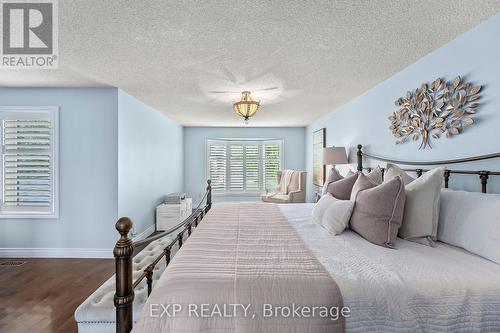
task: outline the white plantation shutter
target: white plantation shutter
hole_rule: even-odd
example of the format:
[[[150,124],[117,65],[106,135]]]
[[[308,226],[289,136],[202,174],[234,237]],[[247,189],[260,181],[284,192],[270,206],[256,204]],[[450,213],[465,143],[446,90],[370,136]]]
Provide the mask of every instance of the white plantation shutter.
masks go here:
[[[264,188],[271,189],[276,188],[278,184],[277,181],[277,172],[282,169],[281,160],[282,160],[281,153],[282,155],[281,140],[276,140],[274,141],[270,141],[264,142],[263,155],[264,182]]]
[[[230,144],[229,147],[230,154],[229,155],[229,182],[230,184],[229,189],[232,191],[244,191],[244,146],[237,144]]]
[[[220,140],[207,140],[207,154],[208,176],[212,181],[212,187],[215,192],[247,193],[258,193],[267,188],[267,183],[276,186],[276,172],[281,169],[281,158],[282,140]]]
[[[1,185],[2,198],[0,205],[0,217],[57,217],[57,183],[56,179],[57,163],[57,107],[49,108],[0,108],[2,150],[1,159],[2,172]]]
[[[245,146],[245,191],[260,191],[261,187],[261,183],[260,180],[261,176],[260,165],[260,145],[252,143]]]
[[[227,184],[226,170],[227,162],[227,152],[226,145],[223,141],[222,143],[213,142],[209,147],[208,157],[209,167],[209,178],[212,182],[212,189],[217,192],[218,191],[225,191]]]

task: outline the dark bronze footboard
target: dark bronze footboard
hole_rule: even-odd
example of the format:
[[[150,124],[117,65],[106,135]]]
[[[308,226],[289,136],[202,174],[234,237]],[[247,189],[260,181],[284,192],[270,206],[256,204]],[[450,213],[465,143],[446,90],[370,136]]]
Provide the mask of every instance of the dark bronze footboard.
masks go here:
[[[134,288],[138,286],[140,282],[146,278],[148,291],[148,295],[152,292],[153,274],[155,266],[165,257],[166,265],[170,264],[172,247],[177,243],[180,248],[183,244],[184,235],[190,236],[193,228],[196,228],[205,215],[210,209],[212,204],[211,181],[208,180],[205,194],[198,206],[189,217],[174,228],[173,230],[180,230],[175,239],[170,242],[159,256],[149,265],[146,268],[137,280],[133,281],[132,274],[133,262],[132,260],[135,247],[146,244],[163,237],[172,232],[163,232],[134,243],[128,236],[128,234],[134,223],[127,217],[122,217],[116,223],[116,228],[120,234],[120,238],[116,244],[114,250],[115,264],[116,290],[114,298],[114,302],[116,310],[116,333],[127,333],[132,330],[133,322],[132,312],[133,314]],[[205,202],[204,206],[201,205]]]

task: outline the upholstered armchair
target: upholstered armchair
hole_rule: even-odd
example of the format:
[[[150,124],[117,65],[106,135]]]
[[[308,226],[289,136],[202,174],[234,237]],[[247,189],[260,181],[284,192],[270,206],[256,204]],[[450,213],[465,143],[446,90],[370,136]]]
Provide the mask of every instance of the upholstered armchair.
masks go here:
[[[288,185],[286,189],[286,193],[283,193],[282,187],[282,182],[285,182],[282,171],[278,171],[277,176],[278,183],[278,187],[274,189],[266,189],[266,193],[261,196],[262,201],[266,202],[279,203],[305,203],[307,172],[303,171],[293,171],[290,177]]]

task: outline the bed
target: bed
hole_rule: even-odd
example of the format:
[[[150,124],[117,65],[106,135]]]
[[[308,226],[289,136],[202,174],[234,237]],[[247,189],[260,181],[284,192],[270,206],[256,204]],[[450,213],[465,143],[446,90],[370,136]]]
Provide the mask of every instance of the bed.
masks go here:
[[[434,247],[425,246],[398,238],[395,244],[396,250],[381,247],[368,242],[356,233],[348,230],[337,236],[333,236],[319,225],[310,223],[312,204],[296,205],[279,207],[304,241],[335,280],[341,291],[345,306],[351,308],[351,316],[346,319],[346,332],[418,332],[422,331],[443,332],[500,332],[500,265],[456,247],[441,243]]]
[[[396,250],[375,245],[348,230],[335,237],[319,225],[311,223],[312,204],[295,204],[279,205],[260,203],[217,204],[203,219],[194,233],[178,252],[157,282],[139,317],[133,320],[130,302],[134,300],[131,277],[127,275],[127,252],[120,250],[131,246],[126,234],[130,225],[118,225],[123,237],[117,251],[117,292],[116,296],[118,332],[129,332],[135,320],[133,332],[427,332],[500,332],[500,265],[459,248],[442,243],[432,248],[398,238],[395,243]],[[262,309],[291,307],[295,305],[310,308],[323,306],[343,313],[339,316],[302,316],[294,317],[278,311],[275,316],[262,316]],[[486,192],[487,177],[498,173],[486,171],[458,171],[447,169],[445,173],[446,187],[451,173],[477,174],[480,178],[482,191]],[[257,313],[256,317],[248,316],[240,307],[240,315],[228,312],[220,316],[224,304],[251,304],[249,314]],[[208,304],[210,316],[202,317],[199,312],[202,304]],[[454,161],[432,161],[416,165],[453,164]],[[358,147],[358,170],[363,170],[362,159],[364,153]],[[196,311],[189,312],[191,303],[197,306]],[[482,159],[498,157],[493,155],[484,155]],[[177,304],[179,312],[173,314],[173,308]],[[214,305],[220,306],[219,312],[214,312]],[[191,224],[185,226],[191,235]],[[179,238],[183,243],[183,234],[179,234]]]

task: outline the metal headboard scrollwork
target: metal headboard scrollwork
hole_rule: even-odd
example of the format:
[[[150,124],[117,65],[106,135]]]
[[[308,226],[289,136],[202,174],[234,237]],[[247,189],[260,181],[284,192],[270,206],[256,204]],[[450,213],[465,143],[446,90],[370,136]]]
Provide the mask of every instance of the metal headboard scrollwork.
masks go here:
[[[373,168],[363,166],[363,157],[367,157],[376,160],[389,163],[413,166],[432,166],[443,165],[458,164],[485,160],[497,158],[500,158],[500,153],[495,153],[459,159],[428,161],[427,162],[421,161],[405,161],[390,159],[367,153],[362,151],[362,146],[360,143],[357,147],[357,171],[370,170]],[[444,178],[445,187],[448,188],[450,178],[451,174],[478,175],[481,183],[481,189],[483,193],[487,193],[487,187],[489,176],[500,176],[500,171],[477,170],[479,171],[471,170],[459,170],[445,169]],[[428,171],[428,169],[416,168],[414,169],[403,169],[406,171],[411,171],[416,173],[419,178],[424,172]],[[383,167],[381,171],[384,171]]]

